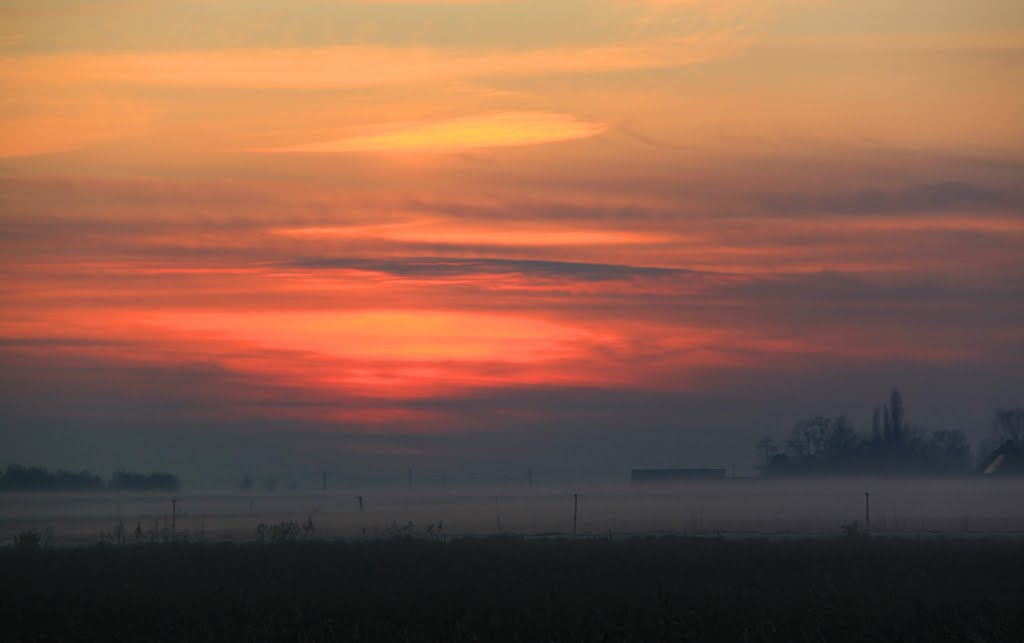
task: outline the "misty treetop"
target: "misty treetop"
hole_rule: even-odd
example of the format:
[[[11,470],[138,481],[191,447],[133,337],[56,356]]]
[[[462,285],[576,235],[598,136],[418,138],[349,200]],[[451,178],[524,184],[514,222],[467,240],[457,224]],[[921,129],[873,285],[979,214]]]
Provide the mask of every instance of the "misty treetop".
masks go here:
[[[180,485],[178,477],[174,474],[159,472],[148,474],[141,474],[122,470],[114,473],[109,483],[109,488],[113,490],[136,491],[176,491]]]
[[[999,409],[994,415],[991,428],[992,439],[1001,444],[1009,442],[1017,447],[1024,447],[1024,408],[1016,408],[1012,409]]]
[[[887,402],[874,410],[870,435],[857,432],[852,423],[845,415],[834,417],[819,416],[799,420],[780,446],[772,436],[766,436],[757,443],[763,474],[771,476],[799,475],[876,474],[903,475],[961,475],[972,471],[971,447],[965,432],[961,430],[929,430],[912,424],[906,419],[903,399],[898,389],[893,389]],[[1020,416],[1024,418],[1024,411],[1016,409]]]
[[[26,467],[19,464],[8,465],[6,472],[0,472],[0,491],[47,492],[82,491],[177,491],[181,485],[177,475],[159,472],[144,474],[121,470],[114,473],[108,482],[98,476],[87,471],[74,472],[59,470],[53,472],[41,467],[32,466]]]
[[[74,472],[63,470],[51,472],[44,468],[32,466],[28,467],[17,464],[8,465],[6,472],[0,473],[0,490],[7,491],[100,491],[106,488],[105,482],[98,476],[87,471]]]

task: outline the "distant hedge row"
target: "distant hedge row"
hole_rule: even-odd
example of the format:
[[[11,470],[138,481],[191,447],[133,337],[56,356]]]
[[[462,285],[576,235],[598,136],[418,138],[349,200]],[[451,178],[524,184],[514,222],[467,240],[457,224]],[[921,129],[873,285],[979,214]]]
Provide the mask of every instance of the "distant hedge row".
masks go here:
[[[23,491],[27,492],[44,491],[168,491],[177,491],[180,486],[180,479],[174,474],[158,472],[147,474],[138,473],[121,470],[112,474],[109,480],[105,481],[99,476],[88,471],[73,472],[64,470],[50,471],[41,467],[13,464],[8,466],[5,472],[0,473],[0,491]]]

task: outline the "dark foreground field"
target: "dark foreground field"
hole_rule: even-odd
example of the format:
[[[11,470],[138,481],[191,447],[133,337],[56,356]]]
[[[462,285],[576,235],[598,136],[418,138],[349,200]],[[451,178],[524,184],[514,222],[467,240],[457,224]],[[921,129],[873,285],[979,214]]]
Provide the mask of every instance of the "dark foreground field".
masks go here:
[[[1024,635],[1024,543],[942,542],[861,542],[751,543],[671,540],[622,543],[491,540],[443,544],[401,542],[346,544],[144,546],[48,551],[0,550],[0,640],[176,640],[531,641],[867,641],[1020,641]]]

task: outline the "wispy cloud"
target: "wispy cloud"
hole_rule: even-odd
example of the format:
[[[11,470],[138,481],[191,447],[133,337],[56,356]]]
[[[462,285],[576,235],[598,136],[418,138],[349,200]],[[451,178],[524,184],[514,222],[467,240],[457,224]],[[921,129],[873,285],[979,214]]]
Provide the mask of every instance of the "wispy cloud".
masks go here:
[[[692,276],[701,274],[694,271],[613,264],[602,264],[575,262],[490,258],[468,259],[428,257],[393,259],[309,257],[291,261],[287,265],[300,268],[351,269],[380,272],[403,277],[458,277],[477,275],[521,274],[535,276],[580,279],[586,281],[601,281],[626,279]]]
[[[452,119],[377,127],[377,131],[334,140],[268,148],[259,151],[274,153],[400,152],[445,152],[494,147],[513,147],[565,141],[596,136],[608,129],[604,124],[580,121],[570,115],[539,112],[505,112]]]
[[[707,34],[680,37],[669,42],[608,45],[595,47],[555,48],[506,52],[459,51],[429,48],[356,46],[309,48],[226,50],[17,56],[0,70],[2,85],[9,88],[37,86],[43,78],[47,85],[103,84],[129,86],[233,88],[352,88],[451,81],[487,77],[513,77],[625,70],[684,65],[714,58],[734,49],[735,44]]]
[[[594,227],[582,228],[540,223],[529,224],[517,223],[500,224],[465,222],[442,216],[415,216],[409,219],[392,223],[346,226],[309,226],[278,228],[271,231],[277,235],[311,241],[338,240],[364,240],[371,239],[420,244],[441,244],[458,246],[523,247],[622,246],[667,243],[673,235],[662,233],[650,233]]]

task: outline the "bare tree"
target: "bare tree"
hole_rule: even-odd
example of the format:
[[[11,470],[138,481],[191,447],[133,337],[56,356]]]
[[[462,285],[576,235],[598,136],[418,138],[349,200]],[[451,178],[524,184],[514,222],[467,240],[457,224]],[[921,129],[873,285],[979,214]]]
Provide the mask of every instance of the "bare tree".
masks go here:
[[[897,388],[893,388],[890,395],[889,411],[892,437],[892,442],[899,447],[904,441],[905,435],[904,410],[902,396]]]
[[[765,435],[758,440],[755,446],[757,452],[760,465],[765,466],[769,465],[773,457],[779,453],[779,448],[772,436]]]
[[[939,430],[933,432],[924,444],[923,454],[931,468],[945,472],[966,471],[970,465],[971,449],[966,433],[960,430]]]
[[[798,460],[813,459],[820,462],[840,460],[855,453],[859,444],[859,439],[851,423],[844,415],[833,418],[820,416],[798,420],[786,442],[787,450],[792,457]]]
[[[825,451],[827,459],[835,461],[848,460],[854,458],[857,454],[861,441],[851,421],[844,414],[829,420],[827,428],[828,429],[825,441]]]
[[[1000,444],[1010,441],[1017,446],[1024,446],[1024,408],[1019,407],[1011,409],[1000,409],[995,412],[992,422],[992,431],[993,437],[997,439]]]
[[[825,435],[827,430],[828,419],[821,416],[808,418],[797,421],[786,441],[787,453],[797,461],[820,457],[824,450]]]
[[[872,434],[871,438],[872,444],[876,449],[882,441],[882,434],[881,409],[876,407],[873,412],[872,421]]]

